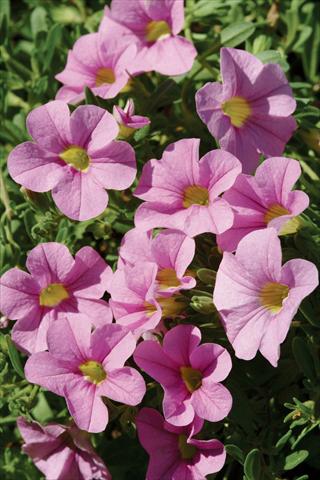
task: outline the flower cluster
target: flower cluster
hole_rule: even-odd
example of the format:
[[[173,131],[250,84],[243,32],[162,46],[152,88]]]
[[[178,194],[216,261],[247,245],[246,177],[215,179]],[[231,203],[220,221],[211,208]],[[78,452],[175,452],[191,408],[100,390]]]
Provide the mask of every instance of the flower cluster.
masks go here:
[[[233,367],[228,350],[217,343],[201,343],[201,330],[190,323],[190,293],[197,285],[196,235],[214,235],[222,257],[216,276],[213,301],[235,355],[245,361],[254,358],[258,351],[276,368],[281,348],[301,301],[317,287],[318,275],[315,266],[307,260],[293,259],[283,265],[280,236],[295,233],[302,223],[298,217],[308,206],[308,195],[292,188],[301,173],[297,160],[279,156],[296,127],[293,116],[295,101],[284,74],[278,65],[262,63],[248,52],[224,47],[221,51],[221,70],[223,83],[207,83],[195,94],[198,115],[221,145],[199,158],[200,138],[183,139],[166,146],[161,159],[149,159],[143,169],[133,195],[142,201],[135,212],[134,227],[122,239],[115,272],[91,246],[82,247],[73,257],[66,246],[55,242],[39,244],[28,253],[25,270],[13,267],[1,277],[1,310],[8,319],[16,321],[11,333],[16,347],[29,356],[24,367],[26,379],[65,399],[72,421],[69,425],[52,424],[45,426],[19,418],[18,426],[25,443],[23,449],[48,479],[110,479],[111,475],[91,446],[88,433],[104,432],[108,424],[109,400],[132,406],[140,405],[150,385],[138,368],[161,386],[164,392],[162,406],[163,416],[155,409],[142,407],[135,420],[139,440],[150,456],[147,480],[201,479],[222,469],[226,455],[224,447],[218,439],[203,439],[203,422],[219,422],[228,415],[232,407],[232,393],[222,384]],[[130,86],[131,79],[145,72],[155,71],[165,75],[181,75],[191,69],[196,53],[192,42],[179,35],[184,23],[183,0],[113,1],[110,8],[106,7],[99,31],[79,38],[68,55],[66,68],[55,77],[63,84],[54,100],[33,110],[27,118],[27,127],[32,140],[17,146],[8,157],[8,172],[16,182],[35,192],[52,192],[53,201],[62,213],[73,220],[82,221],[96,217],[106,210],[109,190],[125,190],[133,184],[137,174],[135,152],[130,144],[118,139],[130,139],[134,131],[149,124],[149,118],[134,114],[134,103],[130,99],[125,107],[114,106],[113,114],[95,105],[80,105],[70,111],[67,102],[75,104],[83,100],[86,86],[103,99],[112,98]],[[268,157],[257,167],[260,154]]]

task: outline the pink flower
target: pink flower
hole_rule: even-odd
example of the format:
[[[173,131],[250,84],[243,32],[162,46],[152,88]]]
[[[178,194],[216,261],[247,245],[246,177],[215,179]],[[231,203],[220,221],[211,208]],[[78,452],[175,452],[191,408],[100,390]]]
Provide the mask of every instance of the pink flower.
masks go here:
[[[140,368],[162,385],[164,392],[163,408],[165,419],[175,426],[183,426],[193,422],[195,415],[213,422],[222,420],[230,411],[232,404],[232,398],[230,392],[219,382],[225,379],[231,370],[231,358],[227,351],[218,344],[210,343],[199,345],[201,338],[200,329],[191,325],[180,325],[170,330],[164,337],[162,347],[158,342],[151,340],[144,341],[137,346],[134,355],[134,360]]]
[[[22,417],[18,417],[17,424],[20,432],[25,442],[21,449],[32,458],[37,468],[50,480],[91,480],[95,479],[104,480],[111,480],[111,475],[101,459],[96,453],[92,447],[88,434],[76,428],[74,425],[68,426],[57,424],[50,424],[46,426],[42,426],[37,422],[29,422]]]
[[[52,197],[58,208],[66,215],[75,220],[87,220],[95,217],[104,211],[108,203],[108,195],[105,188],[110,189],[121,190],[128,188],[134,180],[136,173],[135,153],[131,146],[125,142],[113,141],[118,133],[118,126],[113,116],[103,109],[92,105],[79,106],[71,115],[67,104],[61,101],[52,101],[33,110],[27,117],[27,128],[35,142],[25,142],[17,146],[10,154],[8,160],[9,173],[16,182],[31,190],[38,192],[46,192],[52,189]]]
[[[84,316],[77,314],[53,323],[48,330],[47,338],[49,351],[34,353],[27,361],[25,367],[25,374],[28,381],[39,385],[58,395],[65,397],[69,411],[79,428],[91,432],[100,432],[104,430],[108,422],[108,410],[101,398],[102,396],[129,405],[136,405],[140,403],[146,390],[143,378],[134,368],[124,367],[125,361],[131,356],[137,344],[132,334],[118,325],[110,324],[102,326],[91,332],[91,325]]]
[[[234,154],[243,164],[243,171],[250,174],[257,167],[260,153],[269,156],[281,155],[287,143],[296,127],[296,123],[292,115],[296,107],[290,86],[280,66],[275,64],[264,64],[253,55],[245,51],[231,48],[221,48],[221,70],[223,81],[223,85],[217,82],[205,84],[196,94],[196,103],[198,115],[207,126],[211,134],[218,139],[222,148]]]
[[[69,51],[66,67],[63,71],[57,74],[55,78],[63,84],[56,96],[56,99],[65,101],[69,103],[77,103],[84,99],[84,91],[86,86],[90,88],[95,95],[104,98],[114,98],[126,85],[130,78],[129,71],[131,71],[136,52],[136,48],[134,44],[125,44],[116,36],[111,37],[102,32],[82,35],[75,43],[72,50]]]
[[[65,316],[70,312],[79,312],[93,317],[97,326],[112,322],[112,314],[107,302],[99,299],[103,296],[112,276],[111,269],[94,249],[88,246],[81,248],[73,258],[66,246],[55,242],[41,244],[30,251],[27,258],[26,266],[30,273],[23,271],[18,268],[12,268],[3,275],[0,282],[1,296],[1,310],[9,319],[18,320],[13,329],[12,336],[15,343],[23,350],[30,353],[45,350],[47,346],[46,337],[49,325],[54,321]]]
[[[318,275],[316,267],[309,261],[298,259],[289,260],[281,267],[281,244],[274,227],[250,233],[239,242],[235,255],[225,252],[217,273],[213,299],[214,303],[222,318],[228,338],[232,345],[238,358],[249,360],[255,357],[258,350],[272,365],[276,367],[280,354],[280,344],[285,340],[292,319],[296,313],[302,300],[314,290],[318,284]]]
[[[221,193],[231,187],[241,171],[241,163],[231,154],[221,150],[212,150],[199,160],[199,139],[183,139],[168,146],[164,152],[161,160],[151,160],[144,166],[138,186],[134,195],[145,201],[137,210],[135,217],[135,223],[138,228],[146,230],[156,227],[165,227],[180,230],[191,237],[206,232],[221,233],[231,227],[233,222],[233,211],[227,202],[219,197]]]
[[[173,230],[165,230],[161,232],[154,238],[152,238],[152,231],[146,232],[141,231],[135,228],[129,231],[123,238],[119,252],[118,269],[125,265],[133,265],[144,262],[151,262],[157,264],[158,270],[156,277],[156,292],[163,296],[170,296],[182,289],[190,289],[195,287],[196,281],[193,277],[191,272],[186,270],[192,261],[195,253],[195,241],[181,232]]]
[[[298,161],[283,157],[274,157],[266,160],[257,168],[255,177],[243,174],[238,176],[234,184],[222,197],[233,207],[234,215],[234,222],[232,227],[227,231],[217,236],[218,245],[222,250],[231,251],[235,250],[240,240],[247,234],[252,231],[268,227],[274,227],[281,234],[295,233],[299,227],[299,220],[294,218],[308,207],[309,199],[307,194],[299,190],[291,191],[301,173],[301,169]]]
[[[113,106],[113,115],[117,122],[119,126],[119,136],[123,138],[128,138],[133,134],[135,130],[142,128],[145,126],[150,124],[150,121],[148,117],[140,116],[134,114],[134,103],[132,99],[129,99],[125,105],[124,109],[118,106]]]
[[[149,455],[150,459],[146,476],[146,480],[179,480],[183,479],[194,480],[205,480],[206,475],[217,472],[222,468],[225,462],[226,454],[223,444],[219,441],[214,439],[208,440],[200,440],[192,437],[200,432],[204,422],[197,417],[191,425],[179,427],[174,426],[165,421],[161,414],[155,410],[150,408],[143,408],[136,418],[137,429],[140,442]]]
[[[191,69],[197,53],[192,43],[177,34],[182,30],[184,22],[184,11],[183,0],[150,0],[146,1],[142,0],[135,1],[127,0],[112,0],[111,9],[105,7],[105,15],[100,26],[99,31],[104,33],[110,37],[116,37],[126,44],[135,44],[138,52],[134,62],[135,70],[146,71],[154,70],[165,75],[179,75],[187,72]]]

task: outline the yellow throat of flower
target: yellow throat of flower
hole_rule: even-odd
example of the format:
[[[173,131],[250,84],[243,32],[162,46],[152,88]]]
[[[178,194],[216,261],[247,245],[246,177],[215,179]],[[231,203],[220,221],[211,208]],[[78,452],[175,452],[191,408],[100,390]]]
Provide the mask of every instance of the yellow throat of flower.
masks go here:
[[[162,310],[162,318],[174,318],[180,316],[185,309],[186,303],[183,298],[175,295],[169,297],[159,297],[156,299],[160,306]],[[148,317],[152,315],[156,312],[156,307],[152,304],[145,301],[145,309]]]
[[[269,310],[273,313],[278,313],[282,308],[283,302],[287,297],[289,293],[289,286],[275,282],[267,282],[261,290],[260,295],[260,299],[262,306]]]
[[[52,283],[54,284],[49,284],[46,288],[42,289],[39,296],[39,302],[40,306],[54,307],[60,304],[64,300],[69,298],[69,294],[66,288],[62,284],[56,283]]]
[[[182,379],[187,389],[190,393],[192,393],[202,386],[202,377],[203,379],[202,373],[198,370],[191,367],[182,366],[181,368],[180,366],[180,371]]]
[[[281,216],[290,214],[291,212],[281,205],[279,204],[273,204],[268,207],[268,209],[264,216],[264,220],[267,225],[271,220],[272,220]]]
[[[178,445],[181,456],[181,458],[186,460],[191,459],[193,458],[197,451],[196,447],[187,443],[187,436],[184,434],[180,434],[178,438]]]
[[[115,82],[116,78],[114,72],[111,68],[106,68],[102,67],[97,70],[96,75],[96,87],[98,87],[105,84],[111,84]]]
[[[88,360],[88,361],[80,365],[79,368],[86,380],[87,380],[97,385],[104,381],[106,379],[107,375],[104,369],[102,364],[96,361],[92,360]]]
[[[230,117],[231,124],[236,127],[243,127],[251,114],[251,108],[249,102],[242,97],[234,96],[222,104],[222,109],[224,113]]]
[[[171,34],[171,30],[167,22],[163,20],[159,20],[161,21],[151,21],[147,24],[146,28],[145,39],[149,42],[154,42],[160,39],[165,38]]]
[[[183,206],[184,208],[188,208],[192,205],[200,205],[204,206],[209,204],[209,194],[208,190],[204,187],[196,185],[191,185],[193,186],[189,186],[184,190],[183,201]]]
[[[64,162],[70,165],[77,170],[83,172],[87,172],[89,168],[90,162],[90,158],[87,153],[85,149],[78,146],[72,145],[62,152],[59,156]]]
[[[158,272],[156,279],[158,281],[159,285],[159,290],[162,291],[167,289],[171,287],[178,287],[181,283],[179,279],[177,278],[176,273],[174,269],[166,268],[168,269],[163,269]]]

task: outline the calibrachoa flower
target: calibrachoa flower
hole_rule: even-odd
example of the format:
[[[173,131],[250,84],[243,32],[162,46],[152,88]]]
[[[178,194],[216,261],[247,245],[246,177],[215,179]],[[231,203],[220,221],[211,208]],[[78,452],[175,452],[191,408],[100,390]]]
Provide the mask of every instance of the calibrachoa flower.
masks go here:
[[[111,9],[105,7],[105,15],[100,26],[99,31],[104,33],[110,37],[114,36],[127,44],[132,43],[137,46],[137,55],[134,62],[135,70],[146,71],[154,70],[165,75],[179,75],[185,73],[191,69],[197,53],[191,42],[178,34],[182,30],[184,22],[184,9],[183,0],[167,0],[163,1],[155,0],[140,0],[136,1],[126,0],[112,0]]]
[[[187,269],[193,259],[195,252],[195,241],[181,232],[173,230],[165,230],[161,232],[154,238],[152,238],[152,231],[146,232],[141,231],[135,228],[129,231],[123,238],[119,251],[118,269],[123,265],[134,265],[145,261],[158,264],[158,270],[156,278],[156,291],[163,296],[171,295],[176,292],[182,289],[190,289],[196,286],[196,281]]]
[[[217,273],[213,299],[215,305],[221,316],[228,337],[238,358],[249,360],[255,357],[258,350],[272,365],[276,367],[280,354],[280,345],[285,339],[289,329],[291,321],[296,313],[302,300],[314,290],[318,284],[318,275],[316,267],[310,261],[299,259],[290,260],[281,267],[281,244],[274,227],[250,233],[239,242],[235,255],[225,252]]]
[[[137,336],[156,328],[162,318],[173,318],[181,315],[186,308],[186,304],[182,297],[175,295],[168,297],[156,292],[158,288],[157,276],[159,272],[158,264],[149,262],[141,262],[133,266],[129,265],[123,266],[114,273],[112,282],[109,286],[109,291],[111,295],[110,303],[116,322],[131,330]]]
[[[91,480],[95,479],[104,480],[111,480],[111,475],[101,459],[96,453],[92,447],[89,436],[86,432],[80,430],[74,425],[67,426],[58,424],[49,424],[46,426],[42,426],[37,422],[29,422],[22,417],[18,417],[17,424],[20,432],[25,442],[21,449],[32,458],[37,468],[45,475],[48,480]]]
[[[227,202],[219,197],[221,193],[230,188],[241,171],[241,164],[231,153],[220,150],[214,150],[209,152],[199,160],[199,139],[183,139],[168,146],[164,152],[161,160],[151,160],[144,166],[139,184],[134,195],[145,201],[136,211],[135,223],[138,228],[146,230],[156,227],[166,227],[180,230],[191,237],[206,232],[221,233],[231,227],[233,222],[233,211]]]
[[[89,87],[95,95],[104,98],[113,98],[125,87],[130,79],[129,70],[131,73],[133,63],[136,53],[136,48],[134,44],[129,45],[119,41],[119,38],[107,36],[102,32],[82,35],[75,43],[72,50],[69,51],[67,62],[65,69],[54,77],[64,85],[57,93],[56,98],[71,103],[77,103],[84,99],[84,93],[85,87]]]
[[[201,339],[200,329],[191,325],[178,325],[165,334],[162,347],[157,341],[145,340],[138,345],[134,354],[134,359],[137,365],[163,386],[164,391],[163,408],[165,419],[172,424],[178,426],[187,425],[193,421],[196,415],[203,419],[214,422],[222,420],[230,411],[232,404],[232,398],[230,393],[220,382],[226,378],[231,369],[231,359],[227,350],[217,344],[207,343],[199,346]]]
[[[19,347],[28,352],[35,352],[47,349],[46,337],[49,325],[54,321],[63,317],[70,312],[79,312],[93,317],[97,326],[112,322],[112,314],[107,302],[100,300],[107,288],[112,276],[112,270],[94,249],[88,246],[81,248],[73,258],[66,246],[55,242],[41,243],[29,252],[27,257],[26,266],[30,273],[14,268],[7,271],[0,279],[1,299],[0,310],[12,320],[18,320],[13,329],[12,338]]]
[[[239,175],[234,184],[222,197],[233,207],[234,215],[234,223],[229,230],[217,236],[217,241],[222,250],[231,251],[235,250],[240,240],[247,234],[252,231],[268,227],[274,227],[281,234],[295,233],[299,227],[299,220],[294,218],[308,207],[309,199],[307,194],[299,190],[291,191],[302,171],[298,161],[283,157],[273,157],[265,160],[257,169],[254,177],[243,174]]]
[[[47,338],[49,351],[34,353],[27,361],[25,367],[25,374],[28,381],[39,385],[58,395],[65,397],[69,411],[79,428],[91,432],[100,432],[104,430],[108,422],[108,410],[101,397],[107,397],[113,400],[129,405],[136,405],[140,403],[145,393],[146,389],[143,378],[135,369],[123,366],[125,362],[132,354],[137,344],[132,334],[118,325],[110,324],[102,326],[91,332],[91,325],[87,318],[77,314],[53,323],[48,330]]]
[[[194,480],[204,480],[208,474],[218,472],[222,468],[225,462],[226,454],[223,444],[219,441],[215,439],[207,440],[200,440],[192,437],[199,433],[203,425],[203,420],[196,418],[194,422],[187,426],[178,427],[167,423],[159,412],[150,408],[143,408],[136,418],[137,431],[140,442],[149,455],[150,459],[146,476],[146,480],[179,480],[183,479]]]
[[[296,128],[296,122],[291,114],[295,111],[296,105],[290,86],[280,66],[275,64],[264,64],[253,55],[245,51],[231,48],[221,48],[221,70],[223,81],[223,85],[217,82],[205,84],[196,94],[196,101],[197,111],[201,119],[207,126],[211,134],[218,139],[221,147],[235,155],[243,164],[243,171],[250,174],[257,167],[260,153],[269,156],[281,155],[287,142]]]
[[[140,116],[134,114],[134,103],[132,99],[129,99],[123,109],[120,107],[115,105],[113,108],[113,115],[117,122],[119,126],[119,136],[123,138],[128,138],[133,134],[135,130],[142,128],[145,126],[150,124],[150,121],[148,117]]]
[[[129,187],[134,180],[136,173],[135,151],[127,142],[113,141],[117,136],[119,129],[115,120],[112,115],[103,109],[92,105],[79,106],[71,115],[67,104],[61,101],[52,101],[33,110],[27,117],[27,128],[34,141],[24,142],[13,149],[8,158],[8,165],[9,173],[16,182],[31,190],[38,192],[46,192],[52,190],[52,197],[58,208],[67,216],[76,220],[87,220],[95,217],[104,211],[108,203],[108,195],[105,189],[123,190]]]

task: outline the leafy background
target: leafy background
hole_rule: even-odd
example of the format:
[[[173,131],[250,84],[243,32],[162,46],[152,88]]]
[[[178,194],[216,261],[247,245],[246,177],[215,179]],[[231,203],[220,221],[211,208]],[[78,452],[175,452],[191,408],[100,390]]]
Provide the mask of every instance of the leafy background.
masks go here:
[[[195,112],[194,93],[207,81],[219,80],[219,46],[243,48],[255,54],[264,62],[279,63],[288,76],[298,103],[296,117],[299,128],[287,146],[285,155],[299,160],[303,171],[298,187],[310,195],[311,204],[302,216],[303,226],[297,234],[282,238],[284,260],[297,257],[309,259],[320,266],[320,207],[319,115],[317,95],[320,89],[318,70],[320,38],[320,5],[317,1],[287,0],[276,2],[265,0],[186,0],[185,36],[194,42],[199,54],[191,71],[181,77],[169,78],[153,73],[136,78],[129,94],[120,94],[116,100],[101,100],[87,90],[85,103],[94,103],[111,111],[115,102],[123,105],[128,95],[134,99],[137,113],[151,117],[152,125],[136,132],[131,142],[136,151],[139,171],[144,163],[152,157],[159,158],[166,145],[181,138],[200,137],[202,154],[218,146]],[[28,139],[25,123],[26,116],[31,109],[53,99],[59,86],[53,76],[64,68],[68,50],[79,36],[97,30],[105,2],[101,0],[75,0],[71,1],[33,0],[0,0],[0,101],[2,116],[0,132],[1,200],[1,273],[14,266],[24,267],[27,252],[40,242],[58,241],[67,245],[73,253],[84,245],[92,245],[113,267],[117,258],[117,250],[123,234],[133,226],[133,215],[138,203],[130,191],[112,193],[108,209],[97,219],[79,223],[65,218],[55,207],[49,194],[37,194],[23,190],[7,176],[6,157],[15,145]],[[234,406],[229,417],[222,422],[205,425],[204,438],[217,437],[227,445],[228,458],[223,471],[209,477],[222,480],[320,479],[319,431],[320,421],[320,293],[315,292],[303,302],[282,349],[279,367],[275,369],[259,354],[253,361],[245,362],[235,358],[211,305],[212,291],[216,271],[221,258],[215,247],[214,235],[203,235],[197,238],[198,252],[193,266],[197,271],[197,290],[191,291],[188,322],[201,326],[204,340],[217,342],[227,347],[233,356],[233,370],[226,383],[234,398]],[[63,399],[28,384],[23,375],[24,358],[16,350],[9,337],[11,323],[0,335],[0,478],[4,480],[43,478],[27,457],[19,451],[22,441],[15,426],[16,417],[22,414],[41,422],[66,421],[68,413]],[[105,433],[92,436],[94,445],[110,469],[115,480],[141,480],[146,476],[147,456],[137,440],[133,421],[135,409],[109,403],[112,418]],[[149,380],[149,389],[144,403],[156,407],[161,406],[161,390]]]

